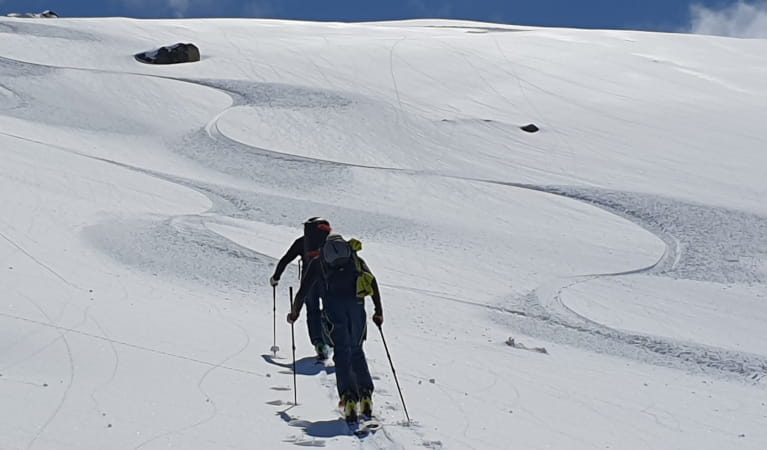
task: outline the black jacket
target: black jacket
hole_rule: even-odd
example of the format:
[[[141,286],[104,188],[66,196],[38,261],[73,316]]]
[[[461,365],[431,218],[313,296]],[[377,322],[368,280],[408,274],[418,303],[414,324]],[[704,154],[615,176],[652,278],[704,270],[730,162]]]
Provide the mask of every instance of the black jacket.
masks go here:
[[[302,265],[302,272],[305,272],[309,256],[304,253],[304,237],[302,236],[295,240],[294,242],[277,264],[273,277],[275,280],[279,280],[287,266],[289,264],[298,257],[301,257]]]

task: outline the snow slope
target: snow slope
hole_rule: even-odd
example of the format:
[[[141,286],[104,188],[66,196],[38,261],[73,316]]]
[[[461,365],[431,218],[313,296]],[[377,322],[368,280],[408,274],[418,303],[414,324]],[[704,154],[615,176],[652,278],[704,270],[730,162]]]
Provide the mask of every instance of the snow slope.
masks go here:
[[[763,449],[767,444],[767,218],[763,119],[767,110],[767,41],[654,33],[533,28],[471,22],[427,20],[356,24],[252,20],[0,19],[0,288],[0,449],[229,449],[310,447],[353,448]],[[295,266],[282,279],[274,306],[267,279],[307,217],[328,217],[337,232],[363,240],[363,253],[382,285],[386,321],[383,328],[411,420],[408,424],[379,332],[371,326],[365,350],[376,382],[375,409],[385,428],[360,442],[337,419],[334,368],[313,363],[303,319],[296,326],[297,392],[293,392],[291,332],[285,321],[289,286],[298,287]],[[169,66],[143,66],[132,54],[177,42],[193,42],[201,48],[201,62]],[[278,356],[270,358],[276,309]],[[542,131],[529,135],[518,127],[535,122]]]

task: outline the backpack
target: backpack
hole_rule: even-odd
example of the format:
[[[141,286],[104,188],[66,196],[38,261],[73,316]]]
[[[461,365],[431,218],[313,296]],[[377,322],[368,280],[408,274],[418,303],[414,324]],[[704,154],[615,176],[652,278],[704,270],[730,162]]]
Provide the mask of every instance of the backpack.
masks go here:
[[[341,296],[354,296],[360,298],[371,296],[375,293],[373,286],[374,276],[357,255],[357,251],[361,250],[362,246],[361,242],[356,239],[344,240],[340,235],[332,235],[327,238],[321,250],[320,260],[326,291],[332,295]]]
[[[313,257],[318,255],[321,248],[331,230],[331,228],[328,221],[319,217],[313,217],[304,222],[304,254],[307,256]]]

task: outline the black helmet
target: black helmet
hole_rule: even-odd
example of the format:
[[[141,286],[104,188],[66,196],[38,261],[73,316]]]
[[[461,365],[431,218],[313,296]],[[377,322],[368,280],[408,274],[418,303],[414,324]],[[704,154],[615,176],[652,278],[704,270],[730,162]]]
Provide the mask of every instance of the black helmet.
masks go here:
[[[330,224],[326,219],[319,217],[311,217],[303,224],[306,231],[309,228],[317,228],[326,232],[326,234],[332,231]]]
[[[325,241],[327,236],[332,230],[328,221],[319,217],[313,217],[304,222],[304,250],[306,254],[308,254],[319,249]]]

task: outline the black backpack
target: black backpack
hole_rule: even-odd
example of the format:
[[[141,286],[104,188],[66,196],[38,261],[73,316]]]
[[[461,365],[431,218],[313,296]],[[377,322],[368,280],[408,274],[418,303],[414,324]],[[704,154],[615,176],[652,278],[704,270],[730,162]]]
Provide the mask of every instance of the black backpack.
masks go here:
[[[332,235],[327,238],[321,250],[320,259],[323,278],[325,282],[326,293],[336,296],[363,298],[374,293],[373,286],[374,277],[358,257],[356,252],[361,249],[361,243],[358,239],[345,240],[339,235]]]
[[[326,293],[333,296],[351,297],[356,296],[356,280],[358,275],[353,252],[350,246],[345,240],[334,237],[328,239],[322,247],[320,259]]]

